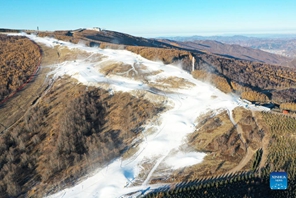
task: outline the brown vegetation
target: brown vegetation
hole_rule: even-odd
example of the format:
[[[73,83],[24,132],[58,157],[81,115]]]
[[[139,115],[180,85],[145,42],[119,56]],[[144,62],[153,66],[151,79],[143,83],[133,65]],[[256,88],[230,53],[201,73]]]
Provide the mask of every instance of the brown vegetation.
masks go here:
[[[246,91],[241,93],[241,98],[248,100],[252,102],[257,102],[255,101],[262,102],[266,102],[270,99],[264,94],[259,92],[253,91]]]
[[[0,80],[0,102],[11,93],[15,91],[22,85],[27,81],[34,72],[39,61],[41,56],[41,53],[38,46],[27,38],[26,37],[12,36],[8,36],[0,34],[0,68],[1,77]]]
[[[252,88],[265,89],[288,88],[296,85],[296,75],[295,71],[291,68],[277,66],[260,63],[257,63],[246,61],[224,58],[217,56],[210,55],[204,54],[206,55],[200,55],[198,59],[202,59],[206,63],[208,67],[210,67],[221,74],[230,79],[238,83],[252,87]]]
[[[272,99],[277,102],[279,103],[296,102],[296,88],[292,88],[288,89],[278,90],[272,92]]]
[[[57,31],[53,32],[40,32],[39,31],[38,36],[43,37],[53,37],[59,40],[61,40],[74,43],[78,44],[77,43],[81,40],[72,37],[71,33],[69,32],[71,31]]]
[[[232,89],[233,89],[235,93],[240,94],[243,92],[250,91],[252,91],[252,89],[246,86],[244,86],[240,84],[233,81],[230,82]]]
[[[162,78],[156,79],[156,82],[158,83],[150,83],[148,84],[152,85],[157,88],[160,87],[164,88],[165,87],[166,89],[171,88],[177,88],[175,89],[183,88],[183,89],[192,87],[194,84],[187,80],[183,78],[175,77],[169,77],[167,78]]]
[[[44,192],[53,192],[58,190],[57,186],[72,184],[80,177],[90,171],[95,167],[102,166],[111,160],[123,154],[129,147],[133,139],[143,130],[143,126],[147,120],[163,109],[159,106],[141,98],[134,97],[127,93],[117,93],[111,95],[106,91],[101,89],[90,87],[86,91],[86,87],[81,85],[73,85],[71,81],[62,79],[57,81],[48,94],[41,99],[38,104],[29,111],[18,125],[4,134],[0,136],[0,197],[17,196],[21,197],[25,196],[36,197],[44,196]]]
[[[150,60],[162,61],[165,64],[181,63],[183,64],[190,65],[191,63],[192,56],[191,53],[186,51],[174,49],[169,49],[157,48],[147,47],[127,46],[126,49],[137,54],[141,55],[141,56]]]
[[[296,103],[283,103],[280,105],[280,109],[291,110],[292,111],[296,111]]]

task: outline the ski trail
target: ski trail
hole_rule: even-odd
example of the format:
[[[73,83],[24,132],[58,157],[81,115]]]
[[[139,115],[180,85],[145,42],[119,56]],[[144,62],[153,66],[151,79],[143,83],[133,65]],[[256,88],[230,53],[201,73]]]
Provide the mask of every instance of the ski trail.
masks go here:
[[[87,197],[99,197],[110,198],[119,197],[128,193],[148,189],[152,186],[148,184],[158,167],[162,165],[172,169],[177,169],[202,162],[206,154],[198,152],[189,153],[180,153],[179,147],[183,144],[186,137],[191,133],[195,131],[195,121],[198,116],[209,111],[213,111],[218,112],[222,109],[228,111],[231,121],[235,124],[232,114],[232,110],[238,106],[245,105],[238,98],[224,93],[212,86],[195,79],[188,73],[174,66],[148,60],[134,53],[124,50],[117,50],[93,48],[60,41],[59,42],[71,49],[78,49],[87,52],[101,55],[105,58],[96,62],[80,59],[75,62],[71,61],[60,63],[52,73],[54,78],[70,75],[84,85],[100,87],[103,83],[107,83],[109,88],[115,91],[130,92],[136,90],[146,91],[165,98],[173,103],[170,109],[158,115],[161,122],[160,124],[151,123],[146,125],[143,135],[149,127],[154,127],[158,125],[155,132],[145,135],[145,140],[138,145],[139,151],[126,160],[119,158],[109,163],[107,167],[98,167],[94,173],[73,187],[65,189],[49,197],[56,198],[64,197],[64,198]],[[119,62],[130,65],[134,68],[135,72],[141,72],[135,63],[141,62],[145,67],[145,72],[152,72],[157,71],[158,73],[147,77],[147,82],[143,79],[137,80],[115,75],[106,76],[100,72],[101,63],[107,61]],[[174,77],[185,79],[194,84],[193,87],[173,89],[168,92],[162,90],[154,89],[149,86],[149,81],[155,82],[159,79],[167,78]],[[144,163],[148,161],[156,161],[156,163],[151,169],[142,185],[128,188],[126,184],[131,182],[140,178]],[[51,38],[40,38],[33,35],[26,35],[32,40],[53,46],[57,45],[55,39]],[[169,154],[174,150],[178,154]]]
[[[235,127],[237,124],[234,119],[233,117],[233,113],[231,109],[230,111],[228,108],[227,112],[229,116],[230,121],[232,122]]]
[[[166,158],[169,153],[168,151],[167,153],[157,160],[156,164],[155,164],[147,176],[145,180],[142,184],[142,186],[146,186],[148,183],[151,177],[154,172],[158,167],[162,161]]]
[[[134,63],[131,65],[134,72],[138,75],[138,71],[135,69],[135,65],[138,63]]]

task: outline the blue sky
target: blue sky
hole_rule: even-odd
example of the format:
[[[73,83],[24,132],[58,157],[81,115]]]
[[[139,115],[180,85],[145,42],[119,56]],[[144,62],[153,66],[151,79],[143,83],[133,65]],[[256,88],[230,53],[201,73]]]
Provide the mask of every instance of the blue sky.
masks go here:
[[[128,33],[133,35],[150,37],[157,36],[213,35],[226,34],[279,33],[296,33],[296,0],[185,0],[78,0],[0,0],[0,28],[36,29],[38,25],[41,30],[50,30],[73,29],[84,27],[99,27],[111,30]]]

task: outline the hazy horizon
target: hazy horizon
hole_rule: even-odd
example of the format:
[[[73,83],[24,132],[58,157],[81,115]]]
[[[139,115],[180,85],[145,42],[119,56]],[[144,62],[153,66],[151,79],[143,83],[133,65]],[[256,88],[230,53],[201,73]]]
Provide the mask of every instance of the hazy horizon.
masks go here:
[[[294,12],[296,9],[296,1],[288,0],[284,2],[276,0],[248,1],[237,1],[233,0],[223,1],[215,0],[203,1],[199,0],[177,1],[172,1],[164,0],[160,2],[155,0],[146,1],[148,0],[138,1],[134,0],[120,1],[121,0],[83,2],[78,0],[69,1],[59,1],[55,0],[47,1],[39,1],[35,0],[27,1],[22,1],[13,0],[9,1],[2,1],[0,9],[1,15],[0,22],[0,26],[4,28],[21,29],[37,29],[50,31],[64,29],[72,29],[98,27],[105,29],[126,33],[137,36],[147,37],[204,35],[239,34],[296,34],[296,16]]]

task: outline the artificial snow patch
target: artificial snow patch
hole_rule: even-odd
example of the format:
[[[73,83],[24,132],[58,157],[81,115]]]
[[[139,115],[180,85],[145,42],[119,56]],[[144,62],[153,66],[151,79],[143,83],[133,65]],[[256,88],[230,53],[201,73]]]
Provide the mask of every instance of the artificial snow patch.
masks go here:
[[[206,155],[205,153],[193,152],[186,153],[182,152],[178,152],[177,154],[167,158],[165,161],[166,164],[173,169],[177,169],[182,168],[187,166],[191,166],[195,164],[197,164],[203,161],[203,159]]]

